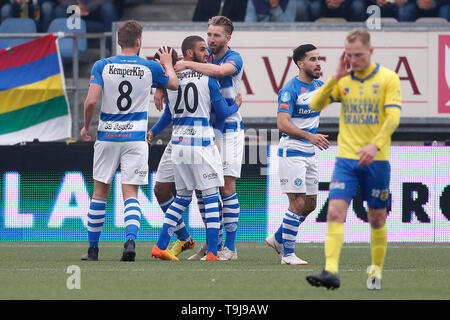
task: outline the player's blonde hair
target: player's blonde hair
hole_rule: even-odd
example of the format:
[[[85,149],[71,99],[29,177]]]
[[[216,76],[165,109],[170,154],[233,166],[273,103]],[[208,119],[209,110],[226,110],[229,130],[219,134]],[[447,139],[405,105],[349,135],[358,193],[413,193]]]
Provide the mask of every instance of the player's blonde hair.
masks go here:
[[[214,16],[208,20],[208,26],[212,25],[215,26],[221,26],[223,27],[225,32],[229,35],[231,35],[234,29],[233,23],[232,22],[228,17],[222,16]]]
[[[360,41],[365,47],[370,48],[371,44],[370,38],[370,34],[367,30],[358,28],[360,29],[355,29],[350,31],[347,35],[346,38],[346,42],[349,43],[353,43],[357,41]]]

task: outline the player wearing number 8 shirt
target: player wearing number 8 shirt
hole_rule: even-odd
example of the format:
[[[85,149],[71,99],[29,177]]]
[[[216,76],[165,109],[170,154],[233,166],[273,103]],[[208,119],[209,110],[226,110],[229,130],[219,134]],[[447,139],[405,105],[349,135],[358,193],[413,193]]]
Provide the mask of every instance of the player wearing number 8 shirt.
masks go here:
[[[148,185],[148,146],[146,140],[148,111],[151,87],[163,87],[174,90],[178,89],[178,80],[173,69],[171,53],[164,49],[161,55],[160,63],[152,61],[138,57],[141,45],[142,26],[135,21],[126,21],[118,29],[118,42],[122,50],[120,55],[97,61],[93,66],[89,89],[84,108],[84,126],[79,134],[84,141],[90,141],[90,124],[101,92],[102,97],[97,139],[94,145],[93,176],[94,182],[94,191],[88,214],[88,234],[89,246],[88,253],[81,258],[85,260],[98,260],[98,244],[101,230],[105,220],[106,202],[110,189],[111,182],[120,164],[121,172],[122,191],[124,202],[124,222],[126,237],[121,261],[135,261],[135,242],[140,226],[141,209],[137,197],[139,185]]]

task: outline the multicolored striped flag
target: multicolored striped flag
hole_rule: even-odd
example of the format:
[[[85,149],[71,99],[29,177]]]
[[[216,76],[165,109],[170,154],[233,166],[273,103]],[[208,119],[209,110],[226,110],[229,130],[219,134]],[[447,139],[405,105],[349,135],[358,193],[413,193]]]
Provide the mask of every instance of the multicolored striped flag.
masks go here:
[[[0,145],[10,145],[37,139],[41,141],[53,141],[70,138],[71,134],[71,118],[69,110],[69,106],[64,84],[64,78],[60,55],[57,46],[57,38],[51,34],[42,37],[11,48],[0,49]]]

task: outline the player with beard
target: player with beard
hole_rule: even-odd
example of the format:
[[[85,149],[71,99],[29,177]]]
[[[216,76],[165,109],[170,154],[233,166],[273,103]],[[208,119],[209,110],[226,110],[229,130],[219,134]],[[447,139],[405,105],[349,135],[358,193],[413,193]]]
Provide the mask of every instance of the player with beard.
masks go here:
[[[237,251],[235,246],[238,224],[240,208],[236,192],[236,179],[240,178],[244,146],[245,138],[243,121],[240,113],[236,112],[225,120],[222,143],[221,152],[225,182],[225,186],[220,188],[220,193],[223,204],[223,222],[225,229],[226,237],[223,249],[220,253],[221,260],[237,260]],[[219,82],[222,94],[229,104],[233,103],[240,90],[243,68],[243,62],[239,53],[231,49],[228,45],[234,28],[231,20],[223,16],[216,16],[211,18],[208,22],[207,40],[210,53],[207,64],[190,61],[178,61],[175,67],[176,72],[185,69],[190,69],[212,77],[216,77]],[[201,250],[197,255],[192,256],[193,259],[200,258],[207,249],[203,246]]]
[[[154,257],[166,260],[177,260],[178,254],[187,249],[193,248],[195,243],[189,234],[182,220],[180,208],[190,202],[192,190],[197,189],[197,198],[206,199],[203,210],[200,208],[207,230],[207,240],[211,254],[208,260],[217,258],[217,247],[219,227],[219,222],[214,221],[219,215],[217,194],[214,195],[213,187],[219,187],[218,183],[223,182],[223,175],[220,156],[217,160],[215,156],[208,157],[208,150],[198,158],[206,157],[205,164],[214,164],[218,159],[219,168],[201,167],[203,174],[195,174],[193,179],[182,179],[183,174],[187,175],[192,170],[199,170],[199,163],[178,163],[176,168],[174,164],[178,154],[175,150],[195,153],[197,149],[210,146],[216,148],[210,141],[211,137],[207,134],[207,139],[193,145],[187,149],[186,141],[196,140],[200,141],[198,136],[201,132],[210,131],[211,123],[221,134],[224,124],[224,119],[237,111],[240,102],[229,105],[220,93],[217,80],[191,70],[177,72],[178,77],[183,84],[177,92],[168,91],[165,110],[161,118],[150,130],[148,134],[148,142],[151,143],[152,138],[157,135],[173,120],[174,128],[172,135],[172,141],[168,144],[158,167],[155,189],[155,194],[161,207],[166,214],[165,225],[168,232],[163,230],[159,240],[152,253]],[[209,54],[204,40],[197,36],[190,36],[183,41],[182,48],[184,59],[188,61],[196,61],[204,64]],[[166,250],[172,229],[178,238],[171,250]],[[204,173],[209,170],[213,170],[216,175],[206,175],[207,183],[201,182],[201,177],[206,178]],[[215,118],[211,120],[209,112],[205,118],[208,108],[214,112]],[[178,194],[174,197],[171,191],[174,183]],[[218,135],[213,133],[214,142]],[[216,199],[214,205],[211,199]],[[212,208],[217,206],[217,212]],[[209,191],[205,195],[205,189]],[[217,213],[217,217],[211,215]]]
[[[318,187],[318,173],[315,152],[315,146],[322,150],[327,149],[329,145],[328,136],[318,133],[319,120],[320,112],[315,112],[309,108],[309,103],[317,88],[324,83],[318,79],[321,74],[319,55],[317,48],[311,44],[305,44],[296,48],[293,53],[293,61],[299,69],[299,74],[291,80],[278,92],[278,103],[277,126],[282,133],[278,153],[279,159],[279,175],[282,192],[287,194],[289,201],[289,207],[284,214],[282,223],[277,231],[266,238],[266,244],[276,250],[277,254],[281,259],[281,264],[296,265],[307,265],[307,262],[297,257],[295,253],[295,247],[299,226],[316,207],[316,203]]]

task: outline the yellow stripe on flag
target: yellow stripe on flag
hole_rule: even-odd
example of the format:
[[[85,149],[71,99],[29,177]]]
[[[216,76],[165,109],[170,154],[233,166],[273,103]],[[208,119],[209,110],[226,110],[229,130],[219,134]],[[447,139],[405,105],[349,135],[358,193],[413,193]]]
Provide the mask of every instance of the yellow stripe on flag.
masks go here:
[[[56,74],[41,81],[7,90],[3,91],[0,91],[0,114],[2,114],[14,111],[52,99],[58,96],[64,95],[62,83],[61,74]]]

